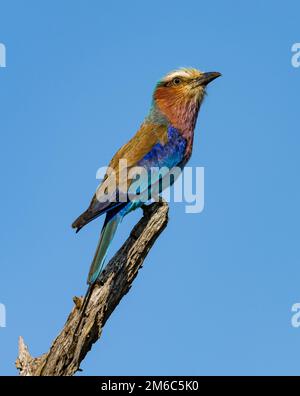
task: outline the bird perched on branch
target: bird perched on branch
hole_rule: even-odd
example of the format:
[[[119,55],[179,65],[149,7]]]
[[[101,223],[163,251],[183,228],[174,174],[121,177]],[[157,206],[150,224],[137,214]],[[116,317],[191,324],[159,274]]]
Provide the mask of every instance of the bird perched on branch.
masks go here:
[[[167,178],[169,170],[177,166],[181,171],[191,157],[193,145],[194,131],[199,110],[205,95],[207,85],[222,74],[215,72],[204,73],[192,68],[183,68],[171,72],[158,82],[154,90],[152,105],[148,114],[135,136],[116,153],[109,165],[108,171],[92,200],[88,209],[77,218],[72,225],[77,231],[102,214],[106,214],[106,216],[95,255],[91,265],[87,281],[90,287],[97,281],[103,269],[108,248],[123,217],[133,210],[143,205],[146,199],[144,193],[150,197],[152,191],[161,192],[162,187],[159,178]],[[130,171],[135,167],[142,168],[146,171],[141,174],[137,193],[129,193],[133,183],[128,171],[125,177],[121,177],[120,161],[126,161],[126,169]],[[160,175],[149,177],[152,168],[165,169]]]

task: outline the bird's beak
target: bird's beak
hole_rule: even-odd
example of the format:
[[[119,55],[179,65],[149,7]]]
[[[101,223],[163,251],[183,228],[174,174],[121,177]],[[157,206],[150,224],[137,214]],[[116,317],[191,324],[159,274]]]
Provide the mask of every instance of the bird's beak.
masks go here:
[[[203,73],[199,78],[197,78],[196,82],[196,86],[205,86],[209,84],[211,82],[217,78],[221,76],[221,73],[217,72],[205,72],[207,73]]]

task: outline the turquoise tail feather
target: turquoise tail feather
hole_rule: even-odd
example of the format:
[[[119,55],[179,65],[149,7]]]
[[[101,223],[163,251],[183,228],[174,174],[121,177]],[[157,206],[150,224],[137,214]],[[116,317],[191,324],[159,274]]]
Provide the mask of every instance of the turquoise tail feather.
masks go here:
[[[110,218],[109,214],[107,216],[104,225],[102,229],[101,234],[93,260],[90,269],[87,283],[91,285],[98,279],[101,274],[103,270],[108,250],[110,244],[114,236],[118,226],[121,221],[123,217],[121,213],[117,213],[114,217]]]

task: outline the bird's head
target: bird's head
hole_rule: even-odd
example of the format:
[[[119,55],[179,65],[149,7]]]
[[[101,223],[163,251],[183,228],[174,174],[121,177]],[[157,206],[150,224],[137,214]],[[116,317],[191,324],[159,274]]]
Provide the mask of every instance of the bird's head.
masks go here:
[[[215,79],[222,75],[217,72],[209,72],[205,73],[193,68],[181,68],[167,74],[164,78],[160,80],[156,86],[153,96],[154,103],[163,114],[170,122],[171,124],[180,129],[191,127],[195,124],[199,108],[205,96],[207,85]],[[186,124],[191,124],[190,126]]]

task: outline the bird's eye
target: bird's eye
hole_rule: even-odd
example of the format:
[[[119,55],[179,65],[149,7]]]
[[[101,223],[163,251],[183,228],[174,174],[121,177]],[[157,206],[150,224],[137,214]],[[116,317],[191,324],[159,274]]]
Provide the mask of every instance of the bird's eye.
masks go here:
[[[182,81],[179,77],[175,77],[173,80],[173,85],[177,85],[175,86],[179,85]]]

